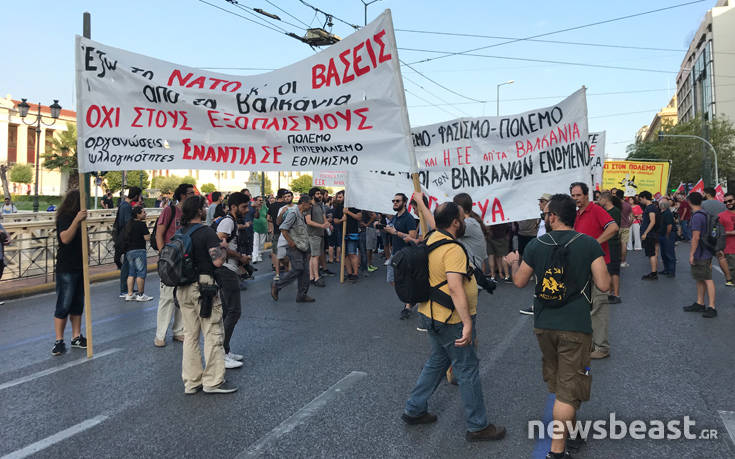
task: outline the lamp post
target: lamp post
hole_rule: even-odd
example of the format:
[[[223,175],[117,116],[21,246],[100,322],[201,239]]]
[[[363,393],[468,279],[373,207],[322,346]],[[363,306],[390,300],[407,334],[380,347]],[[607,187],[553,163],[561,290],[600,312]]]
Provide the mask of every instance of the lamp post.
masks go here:
[[[510,80],[499,84],[497,84],[496,101],[496,116],[499,116],[499,112],[500,96],[499,97],[500,91],[500,87],[504,85],[509,85],[514,83],[514,80]]]
[[[35,167],[35,194],[33,204],[33,212],[38,212],[39,208],[39,180],[40,158],[40,143],[41,125],[48,126],[53,126],[60,115],[62,107],[58,104],[58,100],[54,100],[54,102],[50,107],[52,122],[48,124],[42,121],[41,107],[40,102],[37,106],[38,109],[35,121],[31,122],[26,122],[26,117],[28,114],[30,106],[24,97],[18,107],[19,114],[24,124],[31,126],[35,125],[36,138]]]
[[[716,151],[711,143],[705,139],[699,136],[693,135],[684,135],[666,134],[662,131],[659,131],[658,136],[659,142],[665,137],[691,138],[702,140],[701,141],[708,145],[709,148],[712,152],[714,160],[715,178],[715,186],[719,184],[718,165],[718,161]]]
[[[381,0],[373,0],[371,1],[361,0],[364,5],[364,25],[368,24],[367,23],[367,7],[373,3],[374,3]]]

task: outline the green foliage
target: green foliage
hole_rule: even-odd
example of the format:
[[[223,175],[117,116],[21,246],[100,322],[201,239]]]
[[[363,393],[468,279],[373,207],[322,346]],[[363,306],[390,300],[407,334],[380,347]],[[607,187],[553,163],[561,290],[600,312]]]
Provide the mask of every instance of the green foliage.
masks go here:
[[[145,190],[150,187],[150,180],[146,171],[127,171],[126,178],[126,184],[128,187],[137,186]],[[122,186],[122,171],[110,171],[104,176],[106,184],[106,189],[115,193],[121,190]],[[142,187],[141,184],[141,178],[142,180]]]
[[[201,186],[200,191],[201,193],[206,194],[216,191],[216,188],[214,184],[210,183],[206,183]]]
[[[671,174],[669,183],[674,186],[681,182],[695,182],[704,176],[707,186],[713,183],[707,178],[712,178],[712,152],[701,140],[688,138],[664,137],[661,141],[655,140],[648,142],[637,142],[628,146],[626,150],[628,154],[627,159],[634,160],[638,158],[671,160]],[[696,118],[685,123],[664,126],[662,130],[665,134],[684,135],[694,135],[707,138],[703,132],[709,132],[709,139],[717,153],[720,181],[735,177],[735,128],[729,120],[721,115],[705,124],[701,118]],[[703,170],[703,164],[709,165],[709,169]]]
[[[196,186],[197,182],[197,181],[194,177],[190,176],[184,176],[182,179],[181,177],[179,183],[187,183]]]
[[[46,169],[53,170],[58,169],[63,172],[75,175],[78,174],[77,169],[77,157],[76,153],[77,141],[77,132],[75,124],[67,123],[67,131],[57,131],[58,135],[54,136],[52,143],[52,150],[43,155],[44,161],[43,165]]]
[[[307,193],[312,187],[313,180],[311,175],[303,175],[291,181],[290,186],[292,192],[297,193],[303,194]]]
[[[32,165],[28,164],[17,163],[12,166],[9,172],[9,178],[11,182],[17,183],[28,184],[32,183],[33,179],[33,169]]]
[[[174,175],[169,176],[158,176],[153,178],[152,184],[152,188],[159,190],[162,194],[171,194],[177,188],[179,184],[184,183],[188,183],[196,185],[196,179],[190,176],[182,177]]]

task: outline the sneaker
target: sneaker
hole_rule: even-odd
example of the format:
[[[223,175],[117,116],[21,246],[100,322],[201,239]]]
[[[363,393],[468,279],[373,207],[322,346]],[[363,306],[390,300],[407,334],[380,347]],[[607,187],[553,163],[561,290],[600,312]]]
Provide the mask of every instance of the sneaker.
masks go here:
[[[504,438],[506,433],[506,429],[504,427],[500,426],[497,427],[490,423],[487,427],[482,430],[475,432],[466,432],[466,439],[471,442],[480,441],[499,440]]]
[[[658,280],[658,276],[657,272],[652,272],[648,274],[641,277],[642,280]]]
[[[384,266],[388,266],[390,265],[390,261],[389,259],[384,262]]]
[[[621,262],[620,267],[630,267],[630,264],[626,262]]]
[[[694,302],[693,304],[688,306],[684,306],[683,309],[686,312],[705,312],[705,306],[701,304]]]
[[[335,276],[335,273],[330,270],[325,268],[326,269],[321,270],[321,274],[325,275],[330,277]]]
[[[119,298],[124,299],[126,299],[127,295],[127,294],[125,291],[123,294],[122,292],[119,296]]]
[[[271,295],[274,301],[278,301],[279,297],[279,291],[276,283],[274,281],[271,285]]]
[[[51,352],[53,356],[58,356],[63,354],[66,352],[66,348],[65,344],[63,340],[56,340]]]
[[[352,283],[358,283],[356,282],[360,279],[359,278],[357,275],[351,274],[349,275],[348,276],[348,280]]]
[[[377,271],[379,268],[375,266],[371,265],[370,264],[367,268],[368,272],[372,272],[370,273]]]
[[[244,356],[242,355],[230,352],[226,354],[226,358],[230,358],[232,360],[238,361],[242,361],[244,358]]]
[[[401,312],[400,315],[400,320],[404,320],[410,318],[411,314],[411,313],[410,309],[404,307]]]
[[[735,287],[735,282],[734,284],[732,280],[728,280],[725,282],[725,286],[730,287]]]
[[[243,362],[232,359],[227,356],[229,355],[225,355],[225,360],[224,358],[225,363],[225,367],[226,369],[230,369],[239,368],[243,366]]]
[[[280,276],[277,274],[275,275],[274,275],[273,279],[274,281],[278,281],[280,280]]]
[[[190,395],[196,394],[196,393],[200,392],[203,388],[202,384],[197,386],[190,389],[185,389],[185,394]]]
[[[312,285],[319,287],[326,287],[326,284],[324,278],[321,277],[315,280],[312,280]]]
[[[571,454],[567,451],[566,451],[562,453],[554,453],[550,451],[549,451],[545,457],[547,458],[545,459],[572,459],[572,458]]]
[[[150,296],[145,294],[140,294],[136,296],[135,301],[141,302],[145,302],[149,301],[153,299],[154,298]]]
[[[403,413],[401,417],[404,422],[409,425],[429,424],[437,421],[437,416],[433,414],[427,412],[419,416],[411,416],[405,413]]]
[[[297,304],[298,303],[310,303],[315,302],[315,299],[307,295],[304,296],[296,299]]]
[[[72,339],[71,343],[71,347],[75,348],[86,349],[87,347],[87,342],[86,338],[82,335]]]
[[[512,283],[511,277],[507,276],[503,278],[503,281],[506,283]]]
[[[237,386],[232,385],[226,382],[223,382],[217,386],[211,387],[203,387],[203,391],[206,393],[223,393],[223,394],[236,392],[238,390]]]
[[[594,350],[594,351],[590,353],[590,358],[593,359],[602,359],[607,358],[611,355],[609,354],[611,353],[603,351],[599,350]]]
[[[154,338],[154,346],[157,347],[165,347],[166,345],[166,344],[165,340],[159,340],[158,338]]]
[[[133,293],[133,295],[130,295],[126,294],[124,298],[126,302],[127,301],[135,301],[136,297]]]
[[[566,447],[573,450],[577,451],[583,447],[587,444],[584,438],[578,437],[576,438],[567,438],[566,441]]]
[[[611,304],[618,304],[622,302],[621,298],[618,296],[612,295],[608,295],[608,303]]]
[[[534,310],[533,306],[530,306],[530,307],[523,309],[522,308],[519,312],[522,314],[527,315],[532,315],[534,314]]]
[[[708,306],[704,312],[703,311],[702,317],[707,318],[713,318],[717,316],[717,312],[715,308],[709,307]]]

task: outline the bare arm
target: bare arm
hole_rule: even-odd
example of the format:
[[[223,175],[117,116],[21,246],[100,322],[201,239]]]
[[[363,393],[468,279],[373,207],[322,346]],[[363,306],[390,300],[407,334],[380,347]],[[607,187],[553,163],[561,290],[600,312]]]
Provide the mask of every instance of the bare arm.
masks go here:
[[[462,274],[451,272],[446,272],[449,291],[456,310],[459,315],[463,325],[462,334],[461,338],[455,341],[455,346],[462,347],[471,344],[472,340],[472,319],[470,315],[469,307],[463,283],[465,278]]]
[[[223,246],[219,246],[213,247],[209,249],[209,253],[213,264],[217,268],[222,266],[226,259],[227,253]]]
[[[524,261],[520,261],[516,258],[513,262],[509,262],[512,270],[512,277],[513,283],[516,287],[520,288],[524,288],[528,283],[531,277],[534,273],[532,268]],[[506,256],[506,261],[508,259]]]
[[[593,280],[598,289],[604,292],[610,289],[610,276],[607,269],[607,266],[604,260],[604,257],[600,256],[592,262],[591,268]]]
[[[648,234],[653,228],[655,224],[656,218],[655,213],[649,211],[649,215],[650,221],[648,226],[640,238],[645,239]]]
[[[289,230],[282,229],[281,231],[281,235],[285,238],[290,248],[291,247],[295,247],[295,243],[291,237],[288,231]]]
[[[69,244],[74,238],[80,226],[82,220],[86,219],[87,215],[87,211],[83,210],[80,210],[68,228],[60,233],[59,236],[60,239],[63,244]]]
[[[697,250],[701,236],[701,231],[693,230],[692,233],[692,237],[690,243],[690,253],[689,258],[690,264],[693,264],[694,255]]]
[[[612,238],[616,234],[617,234],[619,230],[619,226],[615,222],[611,222],[605,229],[603,233],[597,238],[597,243],[601,244],[607,241]]]
[[[413,196],[420,214],[423,218],[426,223],[428,230],[432,230],[436,227],[434,217],[433,215],[423,201],[423,192],[415,192]]]

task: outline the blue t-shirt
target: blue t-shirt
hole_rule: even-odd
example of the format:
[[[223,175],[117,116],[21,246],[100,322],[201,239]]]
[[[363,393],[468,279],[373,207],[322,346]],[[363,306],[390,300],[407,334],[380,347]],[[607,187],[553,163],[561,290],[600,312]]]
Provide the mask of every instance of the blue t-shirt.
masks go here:
[[[712,258],[713,254],[702,245],[701,239],[706,236],[707,230],[707,214],[703,211],[696,211],[691,218],[691,231],[700,231],[700,240],[694,255],[694,260],[707,260]]]
[[[399,232],[406,234],[417,229],[416,222],[412,215],[407,210],[401,216],[397,215],[393,217],[392,222],[393,227]],[[396,253],[408,245],[402,238],[394,235],[392,235],[392,253]]]

